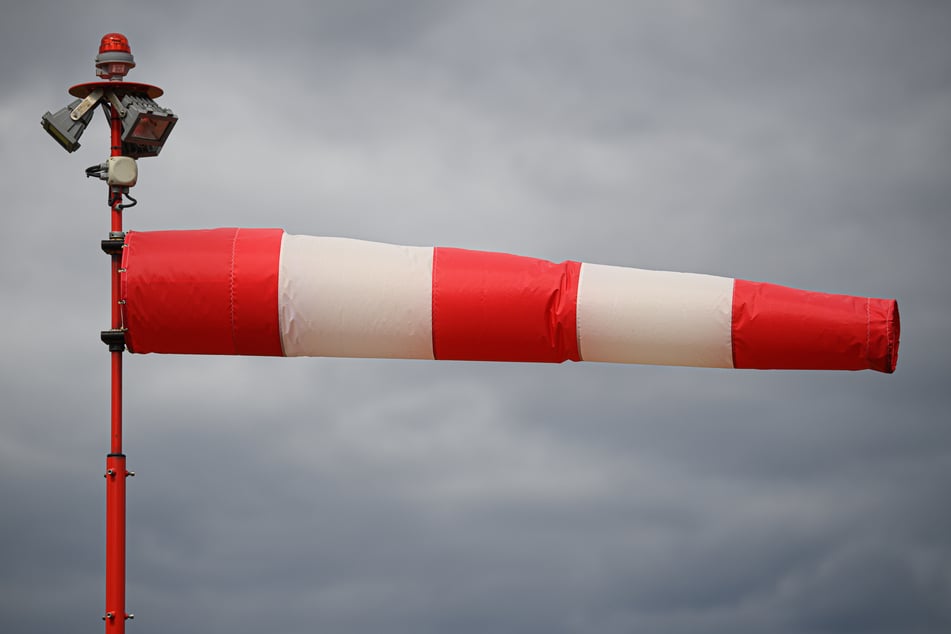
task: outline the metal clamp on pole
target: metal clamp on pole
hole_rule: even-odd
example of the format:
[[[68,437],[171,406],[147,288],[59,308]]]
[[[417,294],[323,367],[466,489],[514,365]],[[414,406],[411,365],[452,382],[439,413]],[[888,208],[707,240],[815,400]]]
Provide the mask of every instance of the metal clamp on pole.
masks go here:
[[[122,329],[111,329],[109,330],[101,331],[100,335],[101,339],[108,347],[110,352],[123,352],[125,349],[125,331]]]
[[[121,254],[121,250],[125,247],[125,232],[110,232],[109,239],[101,240],[101,247],[102,251],[111,256],[117,256]]]

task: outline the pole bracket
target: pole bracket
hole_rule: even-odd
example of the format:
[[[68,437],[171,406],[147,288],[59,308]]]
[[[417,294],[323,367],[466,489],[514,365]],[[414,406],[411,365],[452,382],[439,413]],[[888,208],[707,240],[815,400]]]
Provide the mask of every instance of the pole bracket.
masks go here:
[[[122,248],[126,247],[123,238],[111,239],[101,240],[101,247],[102,251],[109,255],[114,256],[120,255]]]
[[[111,329],[109,330],[101,331],[100,335],[101,339],[109,348],[109,352],[123,352],[125,349],[125,330],[121,329]]]
[[[102,251],[111,256],[116,256],[121,254],[122,247],[125,248],[125,233],[120,231],[120,232],[109,232],[109,238],[105,240],[101,240],[101,247]]]

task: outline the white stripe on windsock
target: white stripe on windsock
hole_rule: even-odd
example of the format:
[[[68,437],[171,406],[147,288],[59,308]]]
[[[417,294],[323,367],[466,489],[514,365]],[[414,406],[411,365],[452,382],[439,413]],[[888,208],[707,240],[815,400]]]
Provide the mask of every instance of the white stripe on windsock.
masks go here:
[[[279,307],[283,349],[286,356],[362,357],[432,359],[432,248],[401,246],[343,238],[305,236],[284,234],[281,250],[279,285]]]
[[[633,358],[638,363],[668,365],[732,368],[731,323],[734,279],[698,274],[677,273],[582,263],[577,300],[577,323],[580,357],[586,361],[628,363]]]

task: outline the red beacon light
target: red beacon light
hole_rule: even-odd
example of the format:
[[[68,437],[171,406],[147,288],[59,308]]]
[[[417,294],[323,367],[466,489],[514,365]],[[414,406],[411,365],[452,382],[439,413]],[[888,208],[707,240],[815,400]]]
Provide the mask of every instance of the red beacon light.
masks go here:
[[[101,40],[99,52],[101,53],[113,51],[119,51],[129,53],[131,53],[131,49],[127,38],[122,33],[107,33]]]
[[[121,33],[108,33],[102,38],[98,54],[95,59],[97,76],[113,81],[121,81],[135,64],[128,39]]]

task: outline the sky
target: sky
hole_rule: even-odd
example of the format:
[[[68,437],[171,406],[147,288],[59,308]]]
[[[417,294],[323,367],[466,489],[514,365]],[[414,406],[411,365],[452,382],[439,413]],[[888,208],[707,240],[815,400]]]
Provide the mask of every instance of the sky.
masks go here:
[[[951,338],[947,326],[951,292],[951,4],[940,2],[690,2],[181,1],[60,3],[36,0],[5,7],[0,25],[0,293],[0,632],[101,632],[104,601],[104,458],[109,449],[109,360],[98,333],[109,326],[109,260],[98,248],[109,229],[105,185],[83,174],[108,155],[107,124],[98,114],[74,154],[66,154],[39,126],[41,115],[68,104],[67,87],[95,79],[93,60],[103,33],[127,34],[137,65],[127,79],[159,85],[179,121],[160,157],[139,160],[138,205],[124,213],[127,230],[278,226],[292,233],[501,251],[544,258],[738,277],[821,291],[898,299],[903,321],[897,373],[740,371],[583,363],[555,365],[410,361],[125,355],[125,448],[129,466],[127,550],[129,633],[341,633],[926,633],[951,632]]]

